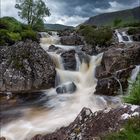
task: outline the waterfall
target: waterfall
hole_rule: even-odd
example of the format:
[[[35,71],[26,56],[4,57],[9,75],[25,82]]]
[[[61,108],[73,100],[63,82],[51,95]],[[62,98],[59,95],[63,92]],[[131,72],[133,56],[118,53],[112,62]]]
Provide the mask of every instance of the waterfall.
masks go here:
[[[131,81],[135,81],[137,76],[140,71],[140,65],[137,66],[132,70],[131,77],[130,76]]]
[[[127,43],[132,43],[133,42],[131,38],[126,32],[127,31],[121,31],[115,30],[115,32],[118,38],[118,42],[122,43],[120,42]]]
[[[22,111],[23,116],[9,123],[1,128],[1,135],[6,137],[9,140],[28,140],[33,136],[37,134],[44,133],[48,133],[52,132],[61,127],[69,125],[76,117],[80,111],[84,107],[88,107],[94,112],[98,110],[103,109],[108,106],[108,102],[111,102],[111,98],[103,96],[98,96],[93,94],[96,86],[97,80],[95,77],[95,70],[96,66],[100,65],[103,53],[96,56],[89,56],[87,61],[87,57],[83,57],[81,62],[78,54],[76,52],[76,57],[77,67],[76,71],[65,70],[63,65],[61,56],[54,52],[48,53],[54,62],[56,67],[57,76],[56,77],[56,87],[48,90],[44,91],[45,96],[43,96],[41,100],[46,100],[46,102],[40,107],[20,108],[20,111]],[[41,39],[41,44],[42,48],[47,51],[47,47],[52,43],[58,43],[59,47],[59,38],[56,34],[53,34],[54,37],[49,37]],[[71,48],[77,50],[77,46],[73,46],[69,47],[60,45],[63,49],[67,50]],[[57,94],[59,88],[65,94]],[[116,104],[113,97],[113,101],[111,105]]]

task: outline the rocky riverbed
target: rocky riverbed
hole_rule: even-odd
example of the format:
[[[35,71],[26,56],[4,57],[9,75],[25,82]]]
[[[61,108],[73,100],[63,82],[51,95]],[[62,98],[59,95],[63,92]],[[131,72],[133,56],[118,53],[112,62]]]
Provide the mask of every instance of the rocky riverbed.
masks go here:
[[[122,104],[120,100],[116,100],[116,97],[126,91],[128,87],[128,79],[132,75],[132,71],[137,68],[139,69],[140,61],[140,43],[136,42],[130,43],[128,44],[124,42],[113,42],[110,46],[101,48],[91,46],[86,44],[83,38],[79,34],[68,32],[64,33],[59,33],[59,36],[55,42],[61,41],[61,44],[41,44],[28,40],[24,42],[19,42],[11,46],[0,46],[0,93],[1,105],[2,107],[0,117],[1,121],[1,125],[5,126],[2,132],[10,132],[6,134],[11,138],[12,133],[9,129],[8,124],[15,120],[15,125],[12,129],[22,129],[18,124],[22,125],[25,127],[24,132],[28,131],[32,134],[33,128],[30,132],[30,128],[35,126],[34,131],[37,135],[32,138],[27,136],[26,137],[27,139],[38,140],[87,140],[100,139],[100,136],[116,131],[120,130],[127,120],[136,116],[140,116],[140,107],[127,104]],[[39,117],[38,111],[36,117],[34,116],[27,111],[29,106],[31,111],[32,109],[38,107],[38,106],[42,108],[41,116]],[[30,126],[26,128],[22,122],[21,124],[20,117]],[[53,132],[46,132],[46,128],[53,130]],[[28,118],[30,115],[33,119],[28,122]],[[49,37],[47,41],[51,38],[51,42],[56,38]],[[57,123],[54,130],[54,126],[50,127],[51,125]],[[43,130],[43,134],[38,132],[38,130]],[[1,135],[4,136],[1,140],[5,140],[6,135]],[[55,123],[52,122],[56,120],[61,122]],[[15,133],[14,138],[19,138]],[[75,120],[73,116],[77,116]],[[41,117],[45,120],[40,120]],[[68,125],[63,125],[63,123]]]

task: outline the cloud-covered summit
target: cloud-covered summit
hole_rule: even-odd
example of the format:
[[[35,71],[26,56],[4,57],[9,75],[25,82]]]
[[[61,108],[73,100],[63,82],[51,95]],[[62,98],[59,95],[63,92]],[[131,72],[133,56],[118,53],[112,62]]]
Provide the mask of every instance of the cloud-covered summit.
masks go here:
[[[47,23],[55,23],[62,24],[71,25],[75,26],[84,21],[90,17],[101,13],[108,12],[116,11],[126,9],[135,7],[139,5],[139,0],[44,0],[51,11],[51,16],[46,18],[45,19]],[[12,16],[18,18],[17,10],[14,7],[16,0],[1,0],[1,16]]]

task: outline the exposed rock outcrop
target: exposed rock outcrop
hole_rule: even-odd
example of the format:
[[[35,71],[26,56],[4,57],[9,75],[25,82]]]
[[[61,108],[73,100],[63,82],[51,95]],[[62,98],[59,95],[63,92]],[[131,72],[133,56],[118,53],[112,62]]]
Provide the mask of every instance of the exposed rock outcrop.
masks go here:
[[[68,51],[67,51],[61,54],[61,55],[63,62],[63,63],[65,70],[76,70],[76,61],[75,54],[75,50],[70,50]]]
[[[124,91],[126,89],[128,85],[128,81],[127,80],[130,76],[131,75],[131,71],[135,68],[135,65],[139,65],[140,63],[140,45],[138,44],[136,45],[131,46],[133,47],[118,48],[114,48],[110,49],[104,53],[101,63],[101,65],[96,68],[96,77],[98,80],[95,94],[115,95],[119,92],[117,92],[121,85]]]
[[[129,118],[131,118],[135,116],[140,116],[140,108],[139,106],[131,105],[123,105],[115,109],[107,109],[93,113],[92,112],[91,110],[87,108],[83,108],[82,110],[75,120],[67,127],[63,127],[51,134],[44,135],[36,135],[32,140],[54,140],[93,140],[95,137],[98,138],[105,134],[107,134],[111,132],[117,131],[121,129],[123,124],[124,125],[127,122]]]
[[[65,51],[61,48],[54,45],[51,45],[50,47],[49,45],[48,52],[57,52],[55,53],[59,54],[63,52]]]
[[[26,42],[19,42],[12,46],[0,46],[0,92],[10,91],[13,92],[23,92],[37,89],[48,88],[53,87],[55,83],[55,73],[56,75],[55,68],[53,62],[48,54],[40,47],[38,43],[27,40]]]
[[[83,45],[83,42],[80,36],[76,34],[73,34],[69,36],[62,36],[60,40],[61,44],[64,45]]]

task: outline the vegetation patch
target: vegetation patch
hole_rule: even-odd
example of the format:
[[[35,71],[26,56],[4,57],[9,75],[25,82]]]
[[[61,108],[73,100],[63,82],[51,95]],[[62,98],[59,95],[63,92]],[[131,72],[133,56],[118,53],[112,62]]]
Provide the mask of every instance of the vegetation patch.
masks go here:
[[[112,36],[113,34],[111,28],[107,27],[102,27],[96,28],[96,26],[84,25],[80,26],[80,27],[78,31],[82,36],[84,36],[85,39],[87,43],[92,45],[94,46],[98,45],[100,47],[104,46],[108,46],[111,42]]]
[[[38,33],[29,26],[25,24],[23,24],[16,20],[15,18],[11,17],[2,17],[4,18],[0,18],[0,37],[1,35],[0,41],[0,45],[12,45],[16,42],[22,40],[30,39],[34,41],[38,41],[37,34]],[[43,27],[39,25],[41,24],[37,24],[34,28],[38,29],[38,30],[42,28]]]
[[[103,140],[139,140],[140,136],[140,119],[139,117],[135,117],[135,118],[128,120],[128,121],[124,127],[121,131],[109,134],[102,138],[100,139]]]
[[[130,87],[128,91],[128,96],[124,97],[124,101],[127,103],[138,105],[140,105],[140,75],[139,73],[137,79],[134,83],[130,83],[130,86],[128,87]]]

